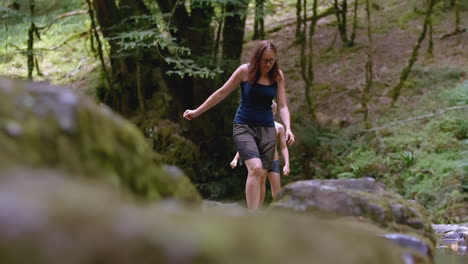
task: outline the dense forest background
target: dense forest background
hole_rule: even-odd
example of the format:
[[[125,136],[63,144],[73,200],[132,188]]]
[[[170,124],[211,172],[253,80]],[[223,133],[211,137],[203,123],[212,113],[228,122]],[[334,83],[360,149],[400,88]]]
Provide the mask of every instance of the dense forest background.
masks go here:
[[[69,86],[78,92],[88,94],[136,124],[165,163],[179,166],[191,179],[206,199],[242,199],[246,169],[242,167],[232,170],[229,163],[235,152],[232,141],[232,122],[239,100],[238,91],[195,121],[189,122],[181,118],[183,110],[197,106],[224,83],[238,65],[247,62],[256,39],[271,39],[279,48],[278,62],[286,76],[286,86],[294,133],[298,136],[298,141],[291,149],[291,176],[282,178],[283,184],[296,180],[369,177],[376,178],[407,198],[416,200],[428,208],[435,221],[456,222],[468,211],[468,83],[467,78],[468,2],[460,0],[422,0],[400,1],[376,0],[286,0],[194,0],[190,1],[172,0],[2,0],[0,7],[1,28],[0,75]]]

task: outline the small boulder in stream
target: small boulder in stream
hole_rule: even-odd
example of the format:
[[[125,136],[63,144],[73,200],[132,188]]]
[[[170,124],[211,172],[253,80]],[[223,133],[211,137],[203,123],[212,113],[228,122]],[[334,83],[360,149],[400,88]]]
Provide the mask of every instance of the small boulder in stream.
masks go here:
[[[274,209],[283,209],[306,213],[311,212],[328,215],[342,217],[351,217],[364,221],[368,221],[382,228],[388,232],[414,235],[422,239],[432,248],[435,244],[435,239],[429,218],[425,209],[420,205],[415,202],[405,200],[403,197],[389,190],[382,184],[371,178],[362,178],[358,179],[311,180],[293,182],[283,187],[279,194],[277,201],[270,206]]]

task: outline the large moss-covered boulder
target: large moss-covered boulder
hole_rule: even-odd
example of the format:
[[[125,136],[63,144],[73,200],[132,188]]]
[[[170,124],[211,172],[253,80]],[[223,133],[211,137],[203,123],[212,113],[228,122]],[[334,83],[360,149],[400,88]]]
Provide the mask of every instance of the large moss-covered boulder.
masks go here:
[[[100,179],[127,190],[139,197],[150,199],[158,199],[168,197],[174,197],[196,202],[200,201],[200,196],[188,178],[176,169],[162,166],[162,162],[136,127],[131,123],[112,112],[109,108],[95,103],[89,98],[75,94],[66,88],[41,84],[0,79],[0,172],[6,168],[17,167],[53,168],[65,171],[67,175],[75,175]]]
[[[302,212],[320,212],[337,216],[346,217],[354,217],[363,220],[367,220],[389,231],[408,234],[413,234],[427,240],[430,246],[434,246],[435,240],[430,220],[425,209],[415,202],[409,201],[397,194],[389,190],[382,184],[377,182],[371,178],[354,179],[318,180],[299,181],[286,185],[280,192],[277,201],[271,205],[274,208],[279,208]]]
[[[14,171],[3,175],[0,180],[0,263],[12,264],[35,263],[59,264],[129,263],[188,264],[231,264],[314,263],[357,264],[430,263],[427,257],[394,246],[382,238],[374,235],[358,223],[339,221],[326,221],[311,217],[273,212],[231,214],[223,210],[209,209],[187,209],[177,203],[167,202],[156,205],[138,205],[124,198],[107,186],[75,181],[56,172],[40,171]],[[412,259],[417,261],[404,263],[403,259]]]

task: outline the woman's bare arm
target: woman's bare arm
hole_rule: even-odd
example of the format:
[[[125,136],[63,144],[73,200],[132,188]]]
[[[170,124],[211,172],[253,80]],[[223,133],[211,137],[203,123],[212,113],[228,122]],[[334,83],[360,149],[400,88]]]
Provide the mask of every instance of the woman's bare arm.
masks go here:
[[[224,99],[237,88],[247,74],[247,63],[238,67],[237,69],[223,86],[217,90],[206,99],[204,103],[194,110],[186,110],[183,115],[183,117],[189,120],[197,117],[205,112],[220,102]]]
[[[290,113],[287,104],[287,103],[285,88],[284,74],[280,69],[280,79],[278,80],[277,101],[279,113],[285,128],[285,132],[286,142],[290,145],[294,143],[294,136],[291,130],[290,121]]]
[[[290,170],[289,159],[289,153],[288,148],[286,143],[285,130],[283,126],[282,125],[279,129],[279,143],[280,147],[281,155],[282,156],[284,161],[283,174],[284,175],[286,176],[289,175]]]
[[[235,156],[231,162],[230,164],[231,168],[235,168],[236,167],[240,157],[239,152],[237,152]]]

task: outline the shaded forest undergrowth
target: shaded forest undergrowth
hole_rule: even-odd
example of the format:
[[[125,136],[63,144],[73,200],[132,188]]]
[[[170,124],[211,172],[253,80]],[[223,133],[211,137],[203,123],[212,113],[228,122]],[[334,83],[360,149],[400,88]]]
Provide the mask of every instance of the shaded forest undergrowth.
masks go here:
[[[375,1],[382,9],[375,8],[373,12],[374,50],[374,81],[371,92],[369,117],[374,128],[382,128],[366,132],[362,121],[361,100],[365,79],[366,40],[364,18],[360,18],[355,47],[343,48],[338,39],[334,44],[336,31],[334,18],[325,18],[318,26],[314,44],[316,48],[314,100],[317,111],[315,123],[306,121],[304,85],[300,76],[300,47],[292,42],[295,27],[286,27],[272,34],[271,38],[282,46],[281,50],[287,50],[281,57],[282,68],[286,68],[294,129],[299,138],[298,144],[291,149],[291,178],[283,177],[283,183],[301,179],[373,177],[385,183],[390,187],[407,198],[416,200],[427,207],[436,222],[451,222],[466,221],[468,196],[468,90],[467,71],[468,67],[466,49],[468,42],[468,34],[450,38],[440,38],[452,30],[454,17],[441,3],[434,13],[434,56],[428,56],[427,37],[419,51],[420,55],[408,79],[404,84],[403,92],[395,108],[390,106],[390,89],[397,83],[400,72],[406,66],[411,50],[422,27],[422,4],[416,1],[386,5],[381,1]],[[462,15],[466,17],[466,6]]]
[[[365,83],[365,54],[367,45],[364,11],[360,11],[356,43],[353,47],[343,47],[336,33],[336,18],[328,15],[319,21],[315,39],[315,82],[312,96],[316,109],[315,122],[308,116],[305,104],[304,83],[300,74],[300,46],[294,40],[295,24],[286,24],[294,15],[295,1],[270,1],[266,18],[267,38],[273,40],[280,50],[279,62],[286,75],[288,97],[292,114],[293,129],[299,140],[291,149],[291,176],[282,178],[283,184],[301,179],[372,177],[382,181],[408,199],[415,199],[428,208],[436,222],[461,222],[460,215],[468,215],[468,109],[453,109],[453,107],[468,105],[467,56],[468,33],[441,39],[441,36],[452,31],[454,18],[451,10],[441,4],[436,9],[433,20],[434,30],[434,57],[427,56],[427,41],[423,42],[418,60],[403,88],[402,94],[396,107],[390,107],[389,91],[397,83],[399,74],[406,64],[422,25],[424,7],[421,1],[383,1],[374,1],[372,25],[374,34],[374,79],[369,106],[372,127],[381,128],[374,131],[364,131],[361,108],[362,89]],[[37,43],[38,52],[37,57],[41,74],[35,80],[69,85],[81,92],[93,94],[100,81],[99,64],[90,47],[88,38],[83,35],[89,28],[88,16],[84,13],[61,18],[47,31]],[[164,161],[178,165],[191,177],[194,173],[194,167],[200,167],[198,171],[208,171],[214,176],[215,182],[206,182],[203,175],[197,177],[202,180],[198,187],[207,198],[222,199],[243,199],[243,182],[245,178],[245,167],[230,170],[228,159],[222,168],[208,160],[199,160],[199,153],[204,147],[174,134],[181,129],[172,122],[161,120],[159,131],[144,131],[158,143],[155,150],[165,155]],[[22,78],[26,75],[26,60],[22,46],[27,42],[27,24],[19,23],[0,32],[6,35],[0,53],[0,75]],[[131,117],[138,124],[145,127],[145,118],[162,117],[159,108],[171,100],[159,97],[146,104],[150,107],[145,114]],[[248,16],[242,63],[246,62],[255,43],[251,38],[252,13]],[[71,5],[54,7],[56,16],[85,7],[79,1],[71,1]],[[467,27],[468,10],[465,4],[462,9],[462,26]],[[413,117],[423,118],[394,124],[395,121],[406,120]],[[445,110],[451,110],[432,116],[427,115]]]

